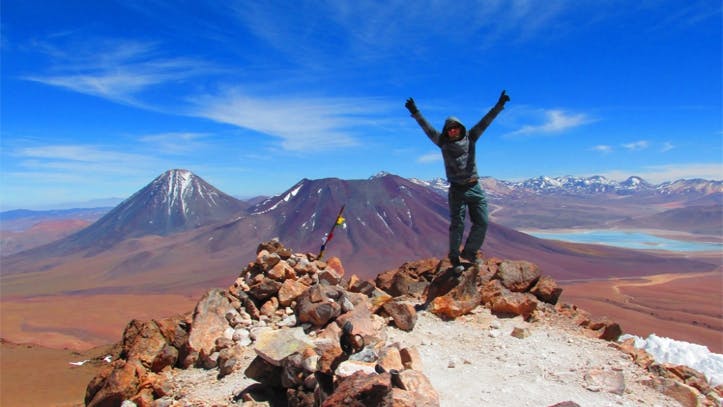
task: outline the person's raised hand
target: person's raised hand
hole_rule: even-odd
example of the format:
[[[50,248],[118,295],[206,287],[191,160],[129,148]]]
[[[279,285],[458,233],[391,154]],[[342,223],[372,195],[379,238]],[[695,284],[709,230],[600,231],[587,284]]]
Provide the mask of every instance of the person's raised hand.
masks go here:
[[[510,97],[507,95],[505,90],[504,89],[501,93],[500,98],[499,96],[498,104],[503,105],[507,102],[511,101],[510,100]]]
[[[413,116],[415,114],[419,111],[413,99],[412,97],[408,98],[405,104],[405,106]]]

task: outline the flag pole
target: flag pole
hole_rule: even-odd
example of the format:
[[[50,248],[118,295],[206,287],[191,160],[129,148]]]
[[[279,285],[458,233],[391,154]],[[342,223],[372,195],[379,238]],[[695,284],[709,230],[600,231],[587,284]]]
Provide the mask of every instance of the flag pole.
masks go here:
[[[342,216],[345,206],[343,204],[330,230],[323,240],[317,260],[322,260],[324,252],[328,243],[333,237],[333,233],[336,227],[344,222],[344,218]]]

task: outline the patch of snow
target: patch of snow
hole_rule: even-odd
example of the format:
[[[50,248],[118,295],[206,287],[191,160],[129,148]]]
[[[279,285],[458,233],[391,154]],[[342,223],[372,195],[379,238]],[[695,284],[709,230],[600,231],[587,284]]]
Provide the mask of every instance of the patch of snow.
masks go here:
[[[387,229],[392,233],[393,233],[392,229],[391,228],[383,216],[378,212],[376,212],[376,214],[381,220],[384,224]]]
[[[676,340],[651,334],[647,339],[632,335],[624,335],[620,337],[620,342],[629,338],[634,338],[635,346],[646,351],[659,363],[669,363],[679,365],[684,365],[694,369],[704,374],[712,386],[716,386],[723,383],[723,355],[710,352],[706,346]]]

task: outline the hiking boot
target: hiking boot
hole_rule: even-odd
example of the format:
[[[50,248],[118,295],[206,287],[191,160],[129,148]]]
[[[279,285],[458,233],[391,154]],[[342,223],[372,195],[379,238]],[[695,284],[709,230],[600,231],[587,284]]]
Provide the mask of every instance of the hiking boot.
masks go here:
[[[472,264],[473,265],[480,266],[484,263],[482,258],[478,258],[476,253],[465,253],[464,250],[461,254],[461,259],[466,261]]]
[[[456,268],[457,267],[461,265],[460,257],[459,256],[451,255],[449,256],[449,260],[451,264],[451,266]]]

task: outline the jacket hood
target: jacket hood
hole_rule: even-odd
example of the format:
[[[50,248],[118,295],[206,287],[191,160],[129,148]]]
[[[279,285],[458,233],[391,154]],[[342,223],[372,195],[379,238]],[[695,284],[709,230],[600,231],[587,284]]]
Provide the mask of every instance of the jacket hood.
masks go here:
[[[447,134],[447,128],[454,124],[459,125],[461,128],[462,137],[459,139],[466,137],[466,132],[467,134],[466,128],[462,122],[457,118],[453,116],[449,116],[445,121],[443,129],[442,134],[444,137],[448,137]]]

